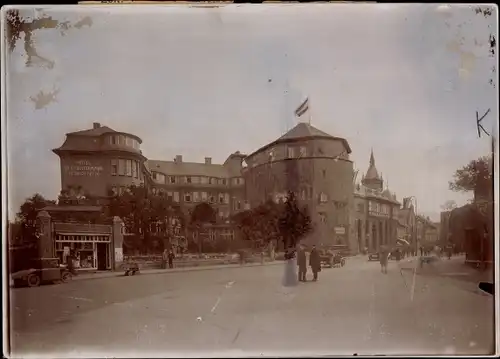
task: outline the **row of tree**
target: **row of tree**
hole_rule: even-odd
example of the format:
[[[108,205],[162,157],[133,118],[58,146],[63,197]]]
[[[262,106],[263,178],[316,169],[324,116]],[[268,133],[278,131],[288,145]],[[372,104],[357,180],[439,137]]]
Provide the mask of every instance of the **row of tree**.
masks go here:
[[[125,226],[124,251],[129,252],[139,252],[144,253],[159,252],[168,247],[173,236],[185,237],[187,227],[190,233],[195,233],[194,237],[187,238],[187,246],[192,252],[195,248],[199,251],[220,250],[224,247],[231,247],[224,238],[213,243],[205,240],[207,231],[218,223],[216,210],[208,203],[199,204],[186,214],[178,204],[162,193],[151,195],[143,186],[131,186],[128,190],[120,194],[111,196],[108,200],[102,203],[102,212],[94,213],[70,211],[57,214],[57,220],[96,223],[106,223],[116,215],[124,221]],[[248,247],[261,250],[273,242],[277,244],[281,242],[284,248],[293,247],[312,229],[311,220],[306,207],[300,207],[294,193],[290,192],[284,202],[277,203],[270,200],[255,208],[239,212],[229,219],[232,225],[237,228]],[[84,205],[95,204],[97,201],[87,196],[68,195],[68,191],[62,191],[57,201],[47,200],[41,194],[36,194],[27,199],[21,206],[15,222],[10,225],[11,237],[17,237],[18,241],[28,245],[36,243],[36,218],[39,211],[49,205]]]

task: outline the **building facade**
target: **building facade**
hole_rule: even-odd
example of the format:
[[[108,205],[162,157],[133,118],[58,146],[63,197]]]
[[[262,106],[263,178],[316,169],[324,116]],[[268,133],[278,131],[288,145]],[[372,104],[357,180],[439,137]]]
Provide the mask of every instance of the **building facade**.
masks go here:
[[[142,154],[140,147],[142,140],[134,135],[116,131],[106,126],[102,126],[98,123],[94,123],[92,129],[69,133],[66,135],[66,139],[62,146],[52,151],[60,157],[61,179],[61,190],[63,194],[67,193],[72,197],[84,196],[89,193],[98,198],[106,198],[112,190],[119,191],[132,185],[139,185],[144,183],[144,166],[146,159]]]
[[[300,203],[308,207],[314,228],[305,240],[307,244],[347,246],[354,253],[366,248],[376,250],[381,244],[395,244],[398,234],[400,205],[394,193],[384,188],[384,181],[376,169],[373,151],[370,160],[370,166],[360,184],[355,186],[353,163],[350,158],[351,149],[346,139],[329,135],[306,123],[300,123],[281,137],[248,155],[235,151],[221,164],[213,163],[211,157],[206,157],[203,163],[185,162],[180,154],[170,161],[147,159],[140,150],[141,139],[134,135],[116,131],[94,122],[93,129],[68,133],[62,146],[52,151],[60,157],[62,190],[74,196],[79,194],[102,198],[121,193],[132,185],[144,185],[150,193],[164,195],[179,205],[187,215],[200,203],[209,203],[217,213],[217,222],[206,234],[212,240],[222,237],[233,241],[238,234],[229,218],[239,211],[255,207],[269,199],[283,201],[288,191],[295,191]],[[196,234],[185,231],[185,238],[193,238]]]
[[[353,164],[349,157],[351,150],[347,140],[327,134],[306,123],[300,123],[281,137],[244,158],[247,165],[243,172],[244,179],[246,184],[246,197],[250,206],[254,207],[270,199],[277,201],[284,200],[288,191],[296,192],[300,204],[308,207],[313,225],[313,230],[304,240],[305,244],[328,245],[343,245],[351,247],[350,226],[350,210],[353,199]]]
[[[352,208],[354,224],[354,234],[356,239],[356,243],[360,250],[367,249],[369,252],[378,250],[381,245],[388,245],[392,246],[396,244],[399,224],[399,214],[400,204],[397,200],[396,195],[387,188],[383,190],[384,182],[383,177],[379,174],[375,164],[375,159],[372,151],[368,170],[362,178],[361,183],[356,184],[354,195],[354,207]]]

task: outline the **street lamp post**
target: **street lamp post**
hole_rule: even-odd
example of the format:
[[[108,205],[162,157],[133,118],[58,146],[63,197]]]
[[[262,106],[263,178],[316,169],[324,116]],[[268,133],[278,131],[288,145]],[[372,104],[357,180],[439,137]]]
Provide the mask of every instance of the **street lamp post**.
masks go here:
[[[417,219],[417,200],[415,196],[412,196],[408,198],[411,199],[409,200],[413,199],[415,203],[415,220],[414,233],[415,247],[417,259],[415,263],[415,265],[413,273],[412,284],[410,296],[411,301],[413,301],[415,286],[417,265],[419,264],[420,260],[418,249],[418,240],[417,236],[418,232]]]

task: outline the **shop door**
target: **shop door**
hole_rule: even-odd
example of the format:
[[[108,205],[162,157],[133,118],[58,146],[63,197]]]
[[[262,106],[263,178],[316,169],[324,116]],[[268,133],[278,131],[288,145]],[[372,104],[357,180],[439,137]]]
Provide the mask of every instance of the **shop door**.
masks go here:
[[[106,270],[107,268],[107,243],[97,243],[97,269],[100,270]]]

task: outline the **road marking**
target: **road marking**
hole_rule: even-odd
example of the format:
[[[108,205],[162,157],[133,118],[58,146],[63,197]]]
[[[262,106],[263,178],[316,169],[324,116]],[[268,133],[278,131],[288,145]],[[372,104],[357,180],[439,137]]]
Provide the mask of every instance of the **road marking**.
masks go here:
[[[214,306],[212,307],[211,312],[212,313],[214,313],[217,307],[221,300],[221,297],[219,296]]]
[[[93,300],[88,298],[76,297],[59,297],[62,298],[69,299],[78,300],[92,302]]]

